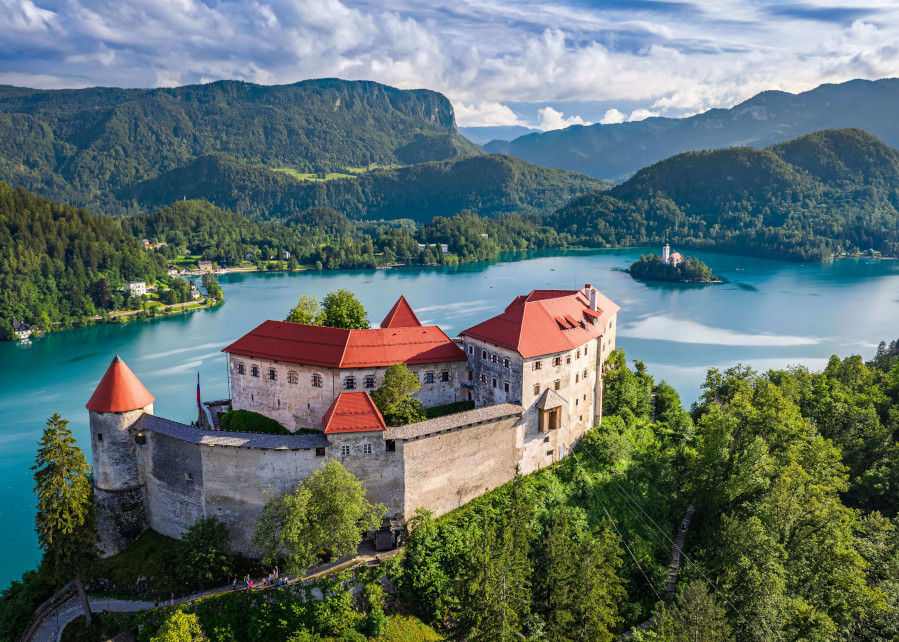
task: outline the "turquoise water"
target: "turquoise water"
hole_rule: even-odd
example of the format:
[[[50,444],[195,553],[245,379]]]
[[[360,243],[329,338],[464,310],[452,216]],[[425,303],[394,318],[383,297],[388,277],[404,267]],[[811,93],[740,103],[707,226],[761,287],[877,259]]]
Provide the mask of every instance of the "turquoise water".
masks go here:
[[[639,256],[639,249],[531,255],[528,259],[442,268],[320,273],[226,275],[221,280],[227,298],[224,306],[179,317],[114,326],[97,326],[53,334],[25,345],[0,342],[0,528],[5,546],[0,561],[0,588],[37,563],[39,556],[33,525],[32,465],[35,445],[47,418],[56,411],[66,417],[83,447],[88,447],[86,401],[117,351],[156,398],[155,413],[185,422],[195,419],[196,374],[200,372],[204,399],[228,397],[223,347],[266,319],[283,319],[301,294],[319,297],[343,286],[355,291],[369,311],[372,324],[377,324],[401,293],[405,295],[424,323],[439,323],[450,336],[502,310],[515,295],[537,288],[576,288],[590,281],[620,305],[618,342],[632,358],[643,359],[656,378],[664,378],[677,388],[687,405],[696,398],[707,368],[749,363],[760,370],[800,363],[815,369],[823,367],[831,354],[872,356],[878,341],[899,338],[899,261],[842,260],[829,264],[801,264],[713,254],[697,255],[731,283],[713,286],[638,283],[622,271]]]

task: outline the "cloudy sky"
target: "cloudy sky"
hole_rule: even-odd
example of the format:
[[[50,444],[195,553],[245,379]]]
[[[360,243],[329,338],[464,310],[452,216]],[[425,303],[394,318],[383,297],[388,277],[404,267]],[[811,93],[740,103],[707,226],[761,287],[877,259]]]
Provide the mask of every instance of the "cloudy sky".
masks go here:
[[[274,85],[319,77],[374,80],[402,88],[430,88],[446,94],[453,101],[460,126],[519,125],[551,129],[577,123],[634,121],[652,115],[683,116],[715,107],[728,107],[765,89],[804,91],[822,83],[899,76],[899,4],[893,0],[786,2],[775,0],[699,0],[693,3],[662,0],[427,0],[239,0],[0,0],[0,84],[53,88],[96,86],[152,87],[234,79]]]

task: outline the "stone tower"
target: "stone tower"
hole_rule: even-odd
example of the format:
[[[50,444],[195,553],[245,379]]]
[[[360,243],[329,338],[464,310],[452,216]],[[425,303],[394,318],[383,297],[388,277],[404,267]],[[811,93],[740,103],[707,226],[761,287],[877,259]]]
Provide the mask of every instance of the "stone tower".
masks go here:
[[[143,484],[140,476],[135,448],[135,437],[129,429],[144,413],[152,414],[154,398],[119,356],[115,356],[86,406],[89,414],[96,514],[100,541],[99,546],[105,556],[118,553],[137,538],[147,528],[147,520]]]
[[[662,250],[662,257],[663,263],[667,265],[670,259],[670,246],[666,241],[666,243]]]

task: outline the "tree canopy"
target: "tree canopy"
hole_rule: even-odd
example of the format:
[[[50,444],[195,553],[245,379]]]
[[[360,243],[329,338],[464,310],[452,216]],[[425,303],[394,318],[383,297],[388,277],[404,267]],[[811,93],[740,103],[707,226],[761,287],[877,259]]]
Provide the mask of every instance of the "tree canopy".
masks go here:
[[[372,398],[384,418],[388,426],[396,426],[403,425],[425,419],[425,412],[421,402],[416,395],[421,386],[418,376],[404,364],[394,364],[386,369],[383,384],[371,393]]]
[[[315,564],[322,552],[335,558],[355,553],[361,541],[363,531],[377,528],[386,512],[386,506],[368,503],[362,483],[334,459],[326,462],[292,491],[271,498],[266,504],[256,526],[253,543],[262,550],[265,562],[270,565],[283,558],[284,568],[290,573],[296,574]]]

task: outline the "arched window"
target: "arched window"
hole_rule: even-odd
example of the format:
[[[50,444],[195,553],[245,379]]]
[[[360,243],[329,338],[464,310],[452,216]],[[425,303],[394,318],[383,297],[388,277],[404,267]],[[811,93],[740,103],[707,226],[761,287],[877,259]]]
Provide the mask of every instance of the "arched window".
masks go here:
[[[312,377],[312,386],[315,387],[322,387],[323,383],[323,379],[321,374],[313,374]]]
[[[293,384],[297,384],[298,382],[298,374],[294,371],[289,371],[287,375],[287,377],[288,383]]]

